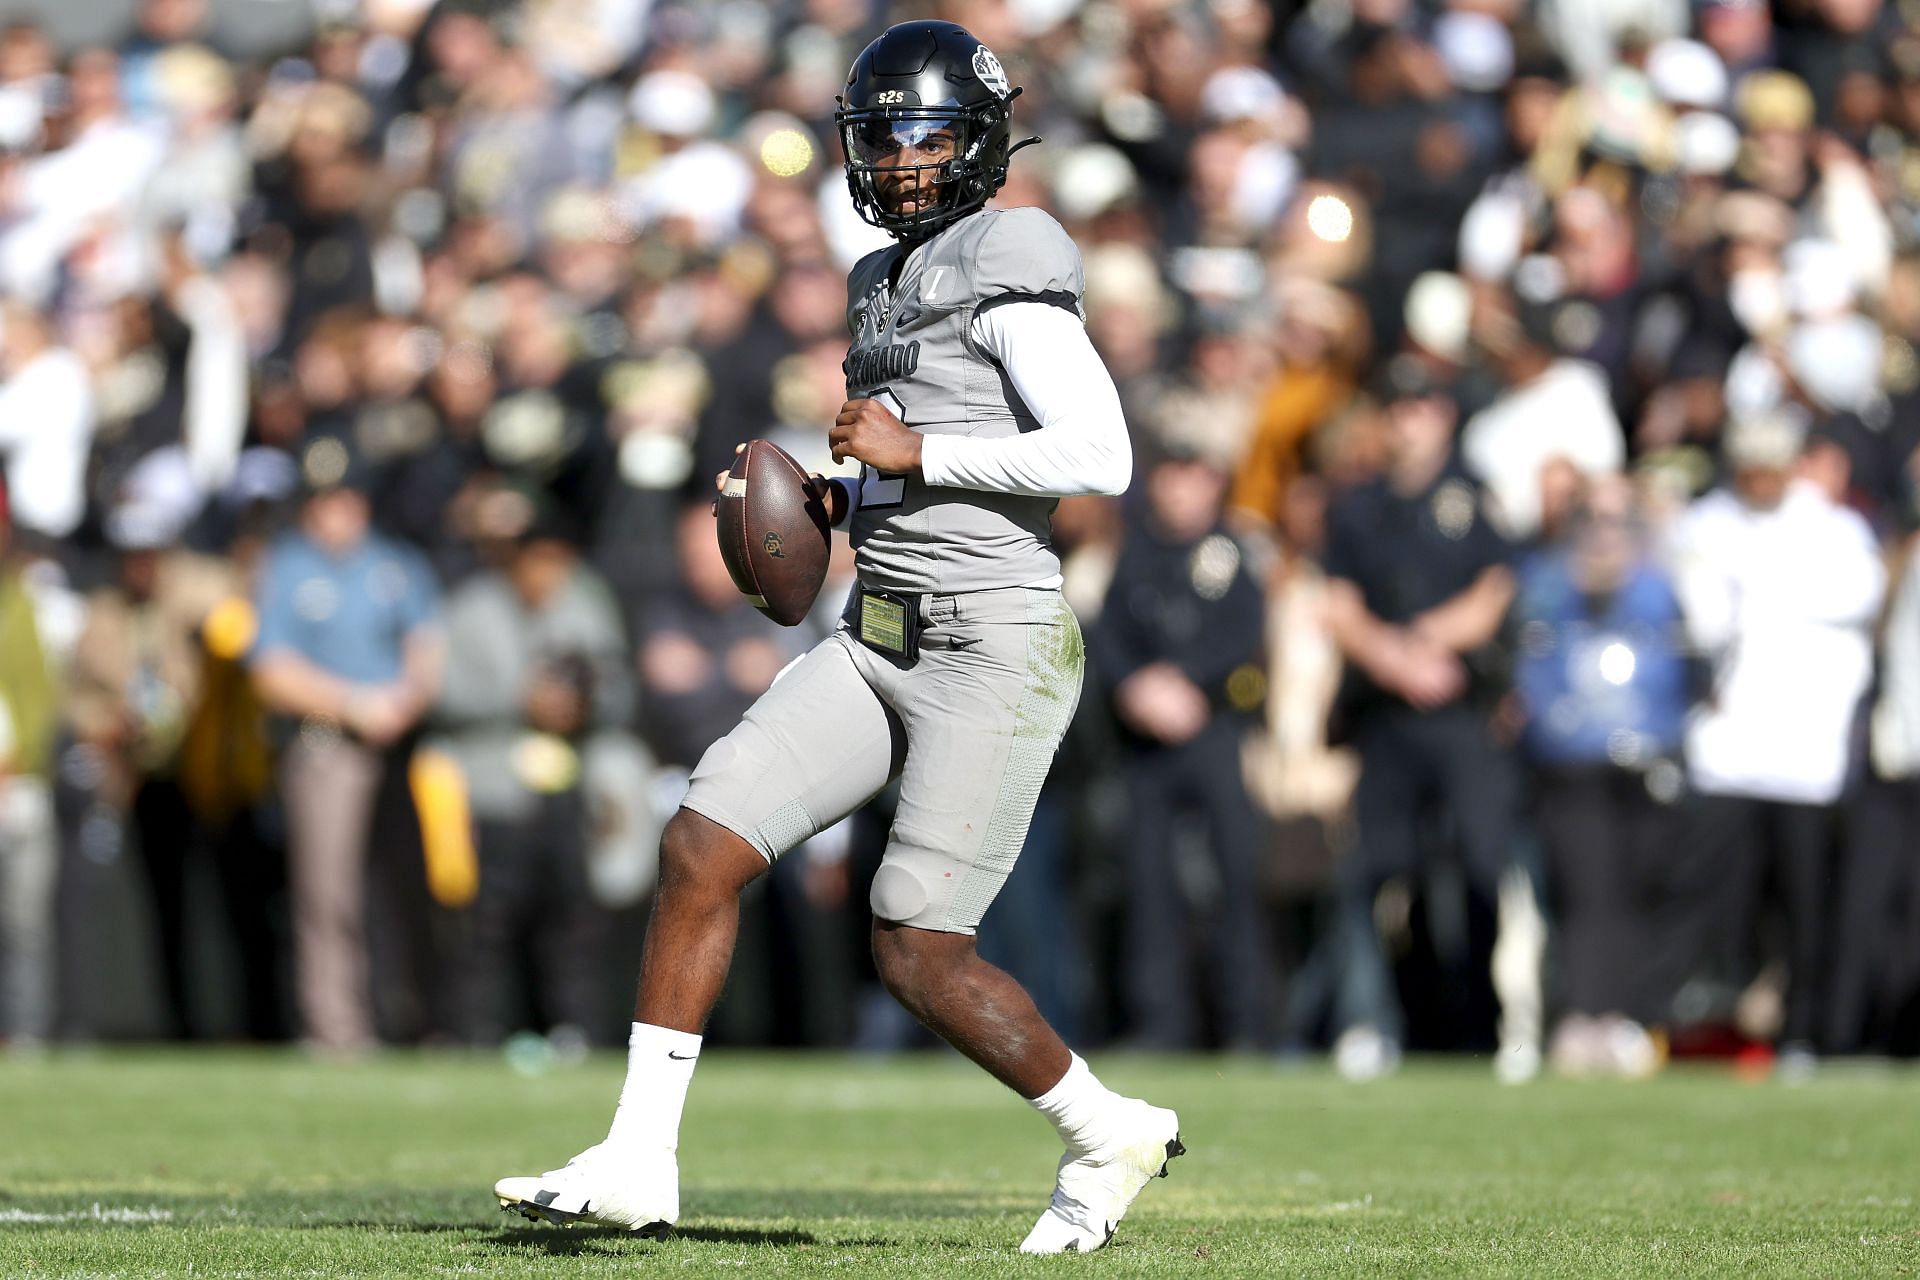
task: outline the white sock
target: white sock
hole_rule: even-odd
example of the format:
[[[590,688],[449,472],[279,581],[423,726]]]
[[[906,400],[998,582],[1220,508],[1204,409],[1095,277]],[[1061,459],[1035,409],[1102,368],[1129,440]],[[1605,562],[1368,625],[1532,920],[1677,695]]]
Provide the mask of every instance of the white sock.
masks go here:
[[[702,1036],[635,1021],[630,1032],[628,1071],[607,1141],[622,1144],[677,1149],[679,1127],[687,1093],[702,1043]]]
[[[1100,1083],[1079,1055],[1073,1054],[1066,1074],[1046,1093],[1030,1101],[1030,1105],[1050,1121],[1069,1150],[1082,1154],[1097,1149],[1111,1138],[1111,1122],[1115,1109],[1127,1099]]]

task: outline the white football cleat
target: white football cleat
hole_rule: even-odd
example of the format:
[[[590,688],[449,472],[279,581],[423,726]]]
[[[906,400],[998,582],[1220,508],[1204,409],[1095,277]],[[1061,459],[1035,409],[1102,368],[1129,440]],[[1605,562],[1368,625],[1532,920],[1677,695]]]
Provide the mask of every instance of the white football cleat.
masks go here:
[[[536,1177],[508,1177],[495,1183],[495,1193],[503,1210],[517,1213],[531,1221],[545,1221],[560,1225],[583,1223],[624,1228],[649,1237],[664,1235],[678,1218],[677,1158],[671,1149],[617,1150],[605,1141],[577,1155],[562,1168]]]
[[[1019,1248],[1026,1254],[1087,1253],[1105,1247],[1136,1197],[1152,1178],[1167,1176],[1169,1162],[1186,1151],[1180,1140],[1178,1116],[1172,1111],[1129,1099],[1129,1112],[1118,1127],[1120,1137],[1100,1148],[1078,1155],[1070,1150],[1061,1159],[1051,1203]]]

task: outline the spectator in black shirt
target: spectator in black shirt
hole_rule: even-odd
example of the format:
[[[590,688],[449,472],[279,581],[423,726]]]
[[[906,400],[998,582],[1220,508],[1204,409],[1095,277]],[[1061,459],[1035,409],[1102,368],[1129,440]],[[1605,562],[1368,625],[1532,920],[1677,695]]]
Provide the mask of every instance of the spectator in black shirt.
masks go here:
[[[1228,476],[1224,461],[1177,445],[1145,477],[1146,512],[1122,550],[1091,646],[1119,724],[1129,818],[1123,845],[1126,869],[1125,936],[1120,984],[1131,1036],[1143,1048],[1170,1051],[1198,1048],[1202,1008],[1211,1006],[1226,1044],[1248,1050],[1261,1047],[1268,1033],[1273,967],[1259,892],[1264,830],[1243,781],[1240,743],[1265,685],[1258,663],[1265,608],[1240,546],[1220,524]],[[1188,959],[1197,954],[1207,961],[1206,1005]]]
[[[1469,885],[1491,898],[1511,855],[1516,784],[1508,755],[1488,729],[1488,706],[1495,681],[1484,659],[1514,595],[1507,547],[1486,518],[1483,493],[1460,467],[1452,444],[1458,412],[1446,390],[1418,376],[1417,367],[1398,361],[1388,369],[1388,460],[1383,477],[1346,495],[1330,511],[1327,556],[1330,629],[1350,668],[1336,713],[1361,756],[1361,774],[1353,803],[1358,840],[1337,875],[1344,972],[1335,1011],[1342,1070],[1365,1077],[1390,1068],[1398,1056],[1403,1023],[1372,918],[1373,900],[1388,879],[1420,871],[1437,851],[1432,832],[1449,829]]]

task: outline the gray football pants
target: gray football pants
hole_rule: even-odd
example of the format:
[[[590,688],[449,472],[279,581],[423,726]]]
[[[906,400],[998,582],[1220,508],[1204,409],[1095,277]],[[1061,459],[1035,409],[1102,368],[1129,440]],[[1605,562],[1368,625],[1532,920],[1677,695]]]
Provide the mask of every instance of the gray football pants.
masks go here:
[[[749,709],[739,726],[709,749],[695,768],[684,806],[746,838],[770,861],[859,808],[897,776],[901,796],[886,852],[871,889],[872,912],[879,918],[928,930],[972,934],[1019,856],[1042,783],[1079,699],[1084,657],[1079,627],[1057,590],[1014,588],[923,598],[919,661],[910,666],[866,648],[844,627],[797,662]]]

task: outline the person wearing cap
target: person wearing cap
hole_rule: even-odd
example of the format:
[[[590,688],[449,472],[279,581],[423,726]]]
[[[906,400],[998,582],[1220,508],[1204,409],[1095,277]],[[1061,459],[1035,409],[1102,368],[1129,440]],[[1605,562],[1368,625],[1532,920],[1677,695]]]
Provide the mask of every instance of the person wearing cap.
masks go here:
[[[1701,864],[1695,905],[1709,965],[1748,975],[1764,889],[1773,884],[1787,918],[1788,989],[1781,1038],[1784,1065],[1808,1066],[1818,1045],[1828,950],[1829,885],[1833,874],[1836,808],[1849,784],[1854,717],[1872,677],[1872,632],[1887,582],[1878,547],[1867,522],[1797,475],[1805,437],[1804,424],[1786,412],[1734,421],[1722,439],[1730,481],[1695,502],[1674,534],[1677,582],[1691,640],[1712,664],[1711,696],[1688,728],[1684,750],[1694,798],[1689,848]]]
[[[1747,141],[1737,173],[1750,187],[1799,208],[1811,198],[1818,179],[1811,156],[1811,132],[1815,115],[1815,100],[1804,82],[1786,71],[1757,71],[1742,79],[1735,97],[1736,113]]]
[[[276,851],[255,819],[269,779],[257,706],[241,685],[232,657],[215,652],[222,619],[241,629],[248,625],[242,573],[232,559],[185,546],[204,501],[185,449],[175,444],[148,453],[120,482],[102,521],[114,578],[86,598],[85,619],[66,662],[66,725],[71,744],[62,757],[63,806],[111,822],[115,838],[124,833],[146,878],[163,1001],[149,1026],[168,1036],[208,1036],[224,1030],[206,1002],[195,998],[208,984],[193,978],[190,900],[200,864],[207,864],[218,892],[220,926],[237,953],[244,1034],[261,1041],[282,1038],[280,943],[269,906],[281,877]],[[81,929],[76,946],[113,945]]]
[[[1646,1074],[1659,1060],[1647,1027],[1667,1020],[1679,980],[1665,921],[1666,883],[1678,838],[1682,777],[1676,762],[1694,684],[1672,578],[1653,554],[1627,479],[1612,476],[1589,485],[1567,537],[1527,558],[1517,572],[1515,689],[1522,726],[1520,748],[1529,768],[1533,826],[1541,842],[1561,983],[1561,1017],[1550,1044],[1549,1060],[1563,1074]]]
[[[531,955],[538,1011],[556,1038],[582,1041],[599,1020],[605,915],[596,904],[587,879],[590,825],[583,787],[583,757],[591,736],[624,731],[634,713],[635,690],[619,608],[603,580],[580,560],[573,523],[543,495],[503,489],[493,499],[509,508],[510,541],[499,564],[469,577],[449,598],[447,608],[448,662],[433,720],[437,738],[464,775],[480,867],[478,895],[469,910],[461,1034],[473,1044],[493,1045],[527,1024],[528,1011],[513,1000],[520,954]]]
[[[0,474],[0,1043],[24,1048],[47,1040],[54,1027],[55,962],[54,907],[58,876],[58,855],[50,776],[59,692],[42,640],[33,598],[11,553],[11,525],[6,477]]]
[[[320,1051],[353,1054],[374,1042],[365,927],[365,877],[370,849],[380,834],[373,827],[375,805],[389,762],[431,705],[439,689],[443,650],[438,587],[422,555],[371,530],[368,496],[373,472],[336,437],[322,436],[306,448],[301,464],[307,491],[297,527],[272,544],[260,569],[256,598],[259,626],[250,661],[256,687],[267,707],[299,724],[281,765],[294,922],[297,997],[305,1036]]]
[[[1645,71],[1650,87],[1659,98],[1677,112],[1692,111],[1717,111],[1725,106],[1729,88],[1727,72],[1718,55],[1704,43],[1684,38],[1670,38],[1654,44],[1647,52]]]
[[[1431,816],[1436,807],[1448,815],[1458,860],[1473,888],[1490,902],[1512,857],[1517,793],[1511,761],[1488,727],[1491,702],[1499,691],[1493,644],[1514,592],[1509,548],[1488,517],[1487,496],[1462,467],[1453,444],[1458,413],[1450,391],[1418,361],[1399,359],[1388,366],[1379,391],[1388,424],[1385,474],[1339,498],[1330,510],[1326,556],[1329,627],[1349,669],[1335,709],[1338,736],[1356,746],[1361,768],[1353,803],[1357,841],[1336,872],[1335,901],[1340,974],[1334,1013],[1337,1063],[1344,1074],[1365,1078],[1393,1068],[1403,1036],[1403,1018],[1373,922],[1373,901],[1388,880],[1427,869],[1434,857]],[[1520,1045],[1516,1061],[1538,1053],[1537,1046]]]
[[[74,740],[90,749],[98,763],[91,797],[123,821],[151,892],[164,1009],[162,1031],[172,1039],[212,1034],[213,1026],[193,998],[187,906],[191,863],[202,854],[216,855],[200,825],[183,773],[186,739],[203,701],[205,665],[200,629],[217,604],[241,590],[239,573],[229,561],[196,553],[183,545],[187,530],[204,505],[185,449],[175,444],[150,453],[128,471],[106,515],[103,528],[114,555],[115,580],[88,595],[85,621],[67,665],[66,717]],[[270,1035],[276,1021],[268,1009],[277,1002],[275,951],[264,917],[245,913],[260,897],[238,879],[248,871],[216,864],[229,923],[241,944],[251,1032]]]
[[[1125,539],[1088,652],[1118,725],[1128,809],[1122,852],[1126,888],[1120,989],[1129,1043],[1155,1051],[1189,1051],[1201,1046],[1200,1010],[1214,1009],[1223,1042],[1246,1051],[1263,1048],[1271,1034],[1274,966],[1261,889],[1266,833],[1247,791],[1240,762],[1241,742],[1264,698],[1265,676],[1259,662],[1265,606],[1240,545],[1221,524],[1231,461],[1198,436],[1161,433],[1159,458],[1144,477],[1145,512]],[[1203,857],[1211,892],[1194,894],[1183,860]],[[1197,832],[1204,840],[1201,853],[1191,849],[1184,835]],[[1205,984],[1194,970],[1193,957],[1203,957]]]

